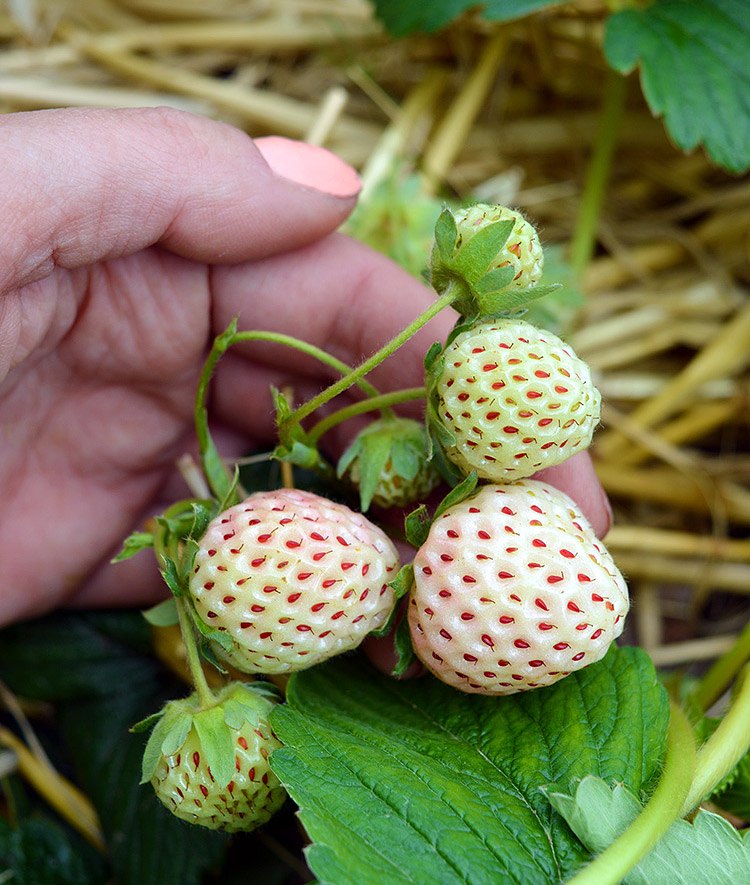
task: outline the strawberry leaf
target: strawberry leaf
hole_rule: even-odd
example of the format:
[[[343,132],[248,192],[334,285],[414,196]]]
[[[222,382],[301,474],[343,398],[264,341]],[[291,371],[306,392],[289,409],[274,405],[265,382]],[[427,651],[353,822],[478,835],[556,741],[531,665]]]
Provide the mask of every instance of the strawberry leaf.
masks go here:
[[[675,821],[659,842],[623,879],[624,885],[671,885],[678,882],[709,882],[713,885],[731,885],[746,881],[750,867],[750,842],[742,837],[730,823],[718,815],[700,810],[693,823],[683,820]],[[586,847],[595,854],[603,851],[633,822],[641,810],[641,803],[622,783],[611,788],[600,778],[589,775],[579,783],[574,796],[550,791],[548,798]]]
[[[567,791],[588,774],[623,783],[636,795],[651,788],[661,769],[669,714],[666,692],[658,682],[652,662],[640,649],[612,649],[605,658],[549,687],[509,697],[486,697],[461,693],[429,677],[398,682],[378,674],[361,659],[338,660],[294,675],[288,686],[287,703],[272,713],[272,725],[284,746],[272,755],[272,766],[299,806],[299,815],[312,842],[306,858],[319,881],[347,885],[412,885],[416,882],[438,882],[442,885],[496,885],[500,882],[548,885],[566,880],[590,855],[552,808],[542,788]]]
[[[609,63],[623,74],[639,65],[643,93],[653,113],[663,117],[668,132],[681,149],[689,151],[702,143],[712,160],[736,174],[750,168],[750,16],[746,5],[736,0],[659,0],[641,7],[623,9],[611,17],[607,24],[604,48]]]
[[[489,20],[505,21],[522,17],[540,9],[557,4],[562,0],[488,0],[484,3],[477,4],[474,0],[434,0],[428,3],[406,3],[401,0],[374,0],[376,14],[393,36],[403,36],[417,31],[431,33],[442,28],[471,8],[478,6],[482,9],[484,17]]]

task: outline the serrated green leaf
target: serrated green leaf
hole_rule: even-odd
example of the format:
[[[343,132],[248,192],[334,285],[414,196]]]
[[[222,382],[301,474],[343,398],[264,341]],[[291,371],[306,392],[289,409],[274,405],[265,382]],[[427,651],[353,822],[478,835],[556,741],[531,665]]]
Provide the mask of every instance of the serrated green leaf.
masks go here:
[[[471,495],[475,491],[478,480],[478,476],[476,471],[471,471],[471,473],[467,476],[445,496],[436,509],[433,519],[436,519],[444,513],[449,508],[463,501]]]
[[[400,682],[381,676],[361,660],[334,661],[292,676],[286,702],[272,713],[272,727],[285,746],[272,755],[272,766],[300,808],[299,815],[313,843],[307,859],[319,880],[340,885],[412,885],[416,882],[438,882],[442,885],[496,885],[501,882],[546,885],[561,882],[589,858],[585,849],[552,809],[541,788],[548,786],[565,791],[589,774],[626,784],[635,794],[652,786],[662,764],[669,713],[666,693],[657,681],[652,662],[642,650],[613,648],[604,659],[548,687],[509,697],[485,697],[460,693],[429,676]]]
[[[201,747],[212,774],[218,784],[223,788],[231,781],[235,774],[235,755],[231,730],[225,721],[224,707],[218,706],[207,710],[201,711],[193,716],[193,724],[200,739]]]
[[[75,834],[68,831],[51,819],[31,818],[18,822],[13,827],[0,815],[0,882],[10,885],[105,885],[111,878],[111,872],[107,869],[104,859]]]
[[[428,535],[432,520],[424,504],[421,504],[405,517],[405,532],[408,543],[417,548],[421,547]]]
[[[432,33],[444,27],[469,9],[480,5],[485,19],[503,21],[519,18],[546,7],[558,4],[563,0],[488,0],[483,4],[478,4],[472,0],[432,0],[428,3],[413,3],[402,0],[373,0],[377,15],[393,36],[403,36],[416,32]]]
[[[391,439],[384,435],[374,434],[363,436],[359,463],[360,475],[359,487],[360,491],[360,505],[363,512],[368,510],[377,485],[387,463],[391,447]]]
[[[179,623],[179,618],[175,598],[173,596],[150,608],[142,613],[147,622],[154,626],[164,627],[174,625]]]
[[[689,152],[701,143],[715,162],[733,172],[742,172],[750,168],[750,67],[747,62],[750,52],[750,18],[746,5],[736,0],[660,0],[640,8],[623,9],[607,21],[604,48],[609,63],[622,73],[628,73],[638,63],[643,92],[653,113],[663,117],[668,132],[680,148]]]
[[[462,277],[473,287],[488,271],[513,230],[514,219],[507,219],[489,224],[478,231],[469,239],[464,242],[450,262],[450,268]]]
[[[122,549],[110,562],[115,563],[129,559],[145,549],[153,548],[154,539],[153,533],[147,532],[133,532],[123,543]]]
[[[444,263],[449,262],[452,257],[457,237],[457,229],[455,219],[452,212],[446,207],[440,214],[436,222],[434,235],[435,239],[435,246],[440,257]]]
[[[625,885],[669,885],[705,882],[714,885],[736,885],[750,880],[750,847],[730,823],[718,815],[700,810],[692,824],[684,820],[675,821],[659,842],[624,878]],[[620,783],[612,789],[601,778],[589,776],[580,781],[574,797],[552,792],[548,794],[553,806],[565,819],[582,842],[595,854],[604,850],[633,822],[642,809],[638,799]]]

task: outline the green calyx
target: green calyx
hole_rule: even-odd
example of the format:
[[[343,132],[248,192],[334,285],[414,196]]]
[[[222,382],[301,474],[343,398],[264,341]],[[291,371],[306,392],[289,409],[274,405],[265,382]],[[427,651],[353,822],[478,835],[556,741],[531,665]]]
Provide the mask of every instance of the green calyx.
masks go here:
[[[244,724],[257,725],[260,718],[266,719],[277,703],[276,691],[266,683],[245,684],[234,682],[224,687],[209,707],[203,705],[197,692],[188,697],[167,703],[161,712],[134,726],[132,731],[140,731],[154,726],[144,751],[141,784],[151,780],[162,757],[173,756],[179,752],[193,728],[197,733],[206,762],[219,786],[226,786],[235,774],[234,735]]]
[[[463,316],[491,317],[505,315],[523,309],[528,303],[553,291],[557,286],[537,286],[542,270],[542,250],[535,230],[519,213],[502,206],[479,204],[453,214],[447,207],[438,218],[430,264],[430,282],[439,295],[454,294],[453,306]]]
[[[402,506],[426,494],[437,485],[439,477],[433,466],[427,462],[427,435],[424,425],[414,420],[396,417],[389,417],[374,421],[358,435],[339,460],[337,470],[339,478],[348,473],[352,482],[359,486],[361,509],[365,512],[373,502],[383,507]]]

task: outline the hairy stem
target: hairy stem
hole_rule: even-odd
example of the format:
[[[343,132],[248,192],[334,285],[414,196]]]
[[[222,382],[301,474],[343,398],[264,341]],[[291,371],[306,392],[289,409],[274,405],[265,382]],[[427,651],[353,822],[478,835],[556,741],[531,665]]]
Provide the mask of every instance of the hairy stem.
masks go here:
[[[714,733],[698,753],[695,774],[691,788],[682,806],[681,815],[689,814],[712,791],[735,766],[750,747],[750,731],[748,724],[750,717],[750,664],[742,670],[733,702]]]
[[[608,70],[605,91],[593,153],[589,163],[581,203],[575,228],[570,246],[569,257],[573,272],[580,278],[592,257],[600,213],[605,194],[618,133],[625,103],[626,87],[625,78],[613,70]]]
[[[730,684],[740,670],[750,658],[750,622],[748,622],[730,649],[717,660],[703,676],[693,692],[693,698],[704,712],[718,699]]]
[[[186,652],[188,665],[194,685],[200,701],[201,708],[206,709],[212,707],[216,701],[207,681],[201,663],[191,618],[184,598],[177,598],[176,602],[181,632]]]
[[[419,399],[423,399],[426,395],[426,387],[416,387],[397,391],[351,404],[332,413],[313,426],[308,433],[308,439],[312,445],[316,443],[321,436],[333,427],[352,417],[399,403]]]
[[[695,762],[695,747],[693,731],[685,715],[676,705],[672,705],[664,768],[660,781],[649,802],[631,825],[599,856],[569,881],[567,885],[617,885],[632,868],[650,851],[680,814],[683,802],[691,784]]]
[[[451,288],[398,334],[358,367],[305,403],[293,412],[281,426],[282,433],[294,424],[299,422],[320,407],[355,384],[397,350],[428,322],[455,300],[459,293]]]

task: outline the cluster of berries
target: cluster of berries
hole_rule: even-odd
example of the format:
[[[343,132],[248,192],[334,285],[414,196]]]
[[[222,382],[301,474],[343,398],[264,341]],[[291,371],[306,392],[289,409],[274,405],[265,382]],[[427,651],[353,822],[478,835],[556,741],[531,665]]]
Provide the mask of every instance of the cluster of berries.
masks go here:
[[[528,478],[542,468],[557,464],[588,446],[599,419],[600,399],[587,367],[561,339],[516,317],[519,308],[541,293],[542,253],[535,230],[519,214],[504,208],[479,205],[454,216],[446,210],[438,222],[431,264],[431,281],[439,296],[456,307],[461,318],[445,345],[434,345],[426,358],[426,423],[386,415],[362,432],[342,457],[338,473],[360,487],[362,510],[420,502],[443,476],[456,487],[431,520],[423,515],[414,563],[401,569],[398,552],[387,534],[359,512],[306,491],[290,489],[256,493],[218,513],[189,545],[190,557],[177,593],[218,659],[250,674],[283,674],[300,670],[358,646],[366,635],[391,625],[400,594],[408,592],[407,626],[416,655],[439,679],[464,691],[501,695],[545,686],[601,658],[622,629],[628,606],[627,588],[612,559],[573,500],[551,486]],[[283,801],[283,791],[267,765],[268,753],[278,745],[266,718],[273,703],[265,690],[233,683],[219,698],[173,702],[162,713],[148,746],[143,773],[169,808],[184,819],[230,830],[260,823]]]

